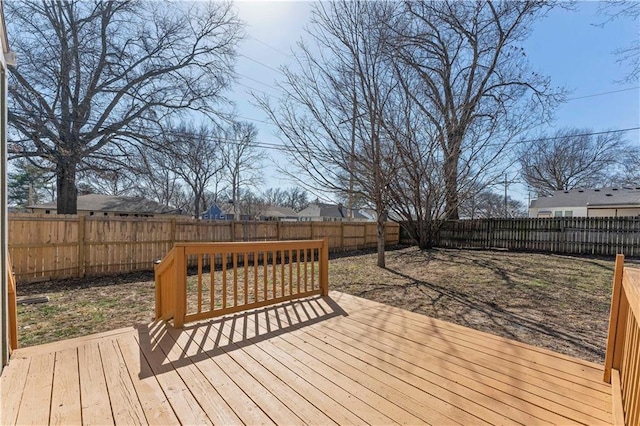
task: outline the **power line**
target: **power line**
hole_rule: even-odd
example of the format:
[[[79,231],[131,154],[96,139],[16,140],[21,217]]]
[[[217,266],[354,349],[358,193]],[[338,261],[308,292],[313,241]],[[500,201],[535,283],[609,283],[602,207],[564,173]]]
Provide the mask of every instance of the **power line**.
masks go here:
[[[252,36],[247,37],[265,46],[282,55],[290,58],[294,59],[296,58],[292,54],[286,53],[279,49],[267,43]]]
[[[633,87],[611,91],[592,94],[575,97],[566,99],[568,101],[576,100],[581,99],[600,96],[617,93],[623,92],[640,89],[640,86],[637,86]]]
[[[278,92],[283,93],[280,88],[277,87],[264,82],[254,78],[247,76],[248,75],[238,73],[238,75],[242,77],[260,84],[270,88]],[[238,84],[247,87],[246,85],[239,82],[236,83]],[[260,90],[256,89],[254,90],[258,91],[263,92]]]
[[[592,132],[577,134],[572,134],[568,136],[572,137],[593,136],[605,134],[621,133],[640,129],[640,126],[630,128],[610,130],[598,132]],[[526,143],[543,141],[561,139],[565,138],[567,135],[558,136],[539,138],[535,139],[523,140],[512,142],[514,144],[519,144]]]
[[[284,75],[281,70],[275,68],[260,61],[250,57],[244,54],[237,55],[245,58],[264,67],[280,74],[282,74]]]

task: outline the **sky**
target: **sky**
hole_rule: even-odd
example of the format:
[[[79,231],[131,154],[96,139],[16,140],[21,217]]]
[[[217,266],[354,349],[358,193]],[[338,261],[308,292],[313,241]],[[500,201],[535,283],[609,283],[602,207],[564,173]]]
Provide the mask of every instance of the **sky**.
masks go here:
[[[573,11],[560,8],[552,10],[547,17],[537,22],[523,46],[533,69],[550,77],[553,85],[562,86],[570,90],[569,100],[557,110],[554,122],[540,127],[539,132],[552,133],[558,128],[574,127],[600,131],[640,127],[640,83],[621,83],[628,69],[615,62],[614,49],[640,42],[638,38],[640,23],[627,18],[617,20],[602,26],[603,16],[598,14],[598,2],[577,2]],[[281,144],[273,125],[268,123],[265,113],[255,105],[250,92],[277,98],[279,93],[274,83],[282,78],[278,68],[293,63],[290,53],[300,39],[305,37],[304,27],[308,25],[311,3],[299,1],[278,2],[272,1],[242,1],[236,3],[239,16],[246,24],[247,37],[240,46],[237,66],[238,80],[228,96],[234,100],[240,119],[254,123],[259,131],[257,140],[262,143]],[[271,187],[287,187],[297,185],[281,176],[276,166],[286,164],[286,157],[276,150],[265,150],[264,183],[258,191]],[[521,183],[509,184],[509,195],[524,202],[528,200],[528,191]],[[634,130],[624,134],[631,143],[640,144],[640,131]],[[508,170],[508,180],[518,181],[518,169]]]

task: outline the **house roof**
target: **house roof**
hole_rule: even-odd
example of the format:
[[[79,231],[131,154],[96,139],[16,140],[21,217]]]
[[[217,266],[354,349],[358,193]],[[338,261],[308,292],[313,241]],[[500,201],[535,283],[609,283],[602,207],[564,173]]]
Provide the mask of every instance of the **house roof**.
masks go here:
[[[298,213],[299,216],[304,217],[320,217],[343,218],[349,218],[348,209],[341,204],[316,203],[312,203],[305,209]],[[368,217],[360,213],[357,209],[353,209],[353,215],[354,219],[369,219]]]
[[[611,187],[588,189],[575,189],[563,191],[555,191],[549,196],[536,199],[531,201],[530,208],[576,207],[584,206],[589,207],[637,206],[640,206],[640,186],[635,187]]]
[[[298,213],[293,209],[288,207],[272,206],[266,206],[261,210],[260,216],[267,217],[298,217]]]
[[[86,211],[115,212],[125,213],[148,214],[176,214],[180,212],[176,209],[165,206],[157,202],[140,197],[134,197],[116,196],[97,194],[77,196],[77,210]],[[48,209],[57,209],[56,202],[45,203],[27,206],[27,208]]]

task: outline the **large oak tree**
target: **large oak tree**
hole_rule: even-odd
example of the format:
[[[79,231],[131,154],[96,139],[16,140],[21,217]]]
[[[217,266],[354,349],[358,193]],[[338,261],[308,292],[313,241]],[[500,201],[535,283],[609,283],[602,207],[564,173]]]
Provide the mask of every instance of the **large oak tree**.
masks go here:
[[[233,61],[237,44],[242,35],[242,27],[229,2],[156,2],[99,0],[87,1],[72,0],[68,1],[43,0],[7,2],[7,20],[19,61],[10,76],[9,122],[12,127],[11,137],[18,147],[17,155],[38,160],[56,173],[58,213],[77,213],[76,173],[91,159],[109,160],[115,152],[128,152],[121,147],[132,143],[153,142],[158,122],[175,112],[198,111],[205,115],[215,114],[223,92],[233,76]]]

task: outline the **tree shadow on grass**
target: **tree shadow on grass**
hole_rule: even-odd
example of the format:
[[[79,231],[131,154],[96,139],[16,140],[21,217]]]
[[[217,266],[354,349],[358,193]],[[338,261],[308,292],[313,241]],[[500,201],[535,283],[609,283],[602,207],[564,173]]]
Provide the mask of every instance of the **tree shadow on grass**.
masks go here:
[[[495,333],[518,340],[518,336],[513,331],[517,329],[524,329],[532,333],[546,336],[556,341],[560,341],[569,346],[574,347],[589,354],[594,358],[602,358],[604,349],[599,345],[588,342],[576,331],[564,331],[558,328],[557,324],[548,325],[519,314],[510,311],[495,303],[481,299],[464,292],[458,290],[415,278],[398,271],[387,268],[388,271],[408,281],[407,287],[413,287],[425,295],[425,300],[430,300],[431,309],[437,310],[437,306],[447,299],[455,302],[471,311],[480,313],[493,324],[490,328]],[[477,328],[476,324],[471,323],[465,315],[456,314],[455,319],[457,323],[473,328]],[[419,307],[410,309],[419,313]],[[361,297],[367,297],[363,293]]]

